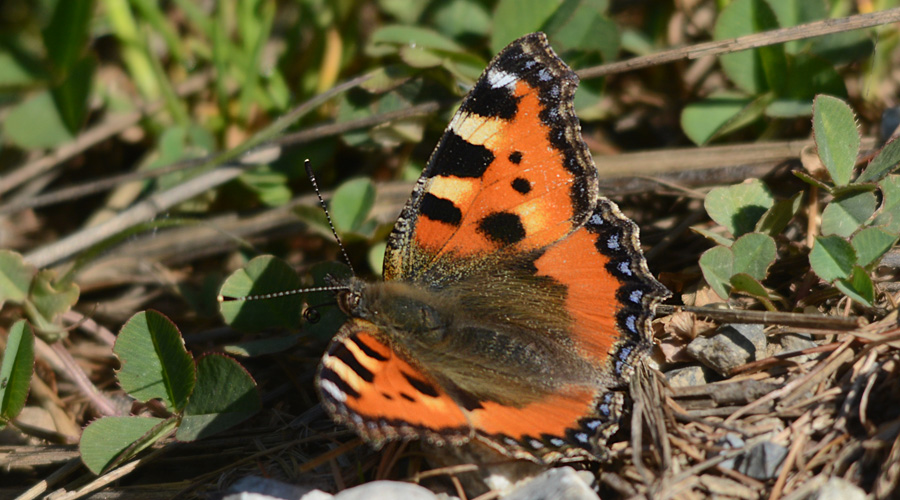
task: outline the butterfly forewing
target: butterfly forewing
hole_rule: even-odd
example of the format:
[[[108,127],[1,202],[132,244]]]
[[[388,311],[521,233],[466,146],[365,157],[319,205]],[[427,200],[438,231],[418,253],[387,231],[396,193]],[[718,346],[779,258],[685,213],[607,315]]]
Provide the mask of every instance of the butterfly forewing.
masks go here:
[[[552,51],[543,34],[536,33],[519,39],[495,57],[464,101],[445,132],[422,175],[389,240],[384,269],[385,278],[414,280],[443,259],[461,260],[482,257],[501,251],[524,252],[544,247],[564,237],[587,218],[597,196],[597,175],[580,135],[580,127],[571,104],[578,78]]]

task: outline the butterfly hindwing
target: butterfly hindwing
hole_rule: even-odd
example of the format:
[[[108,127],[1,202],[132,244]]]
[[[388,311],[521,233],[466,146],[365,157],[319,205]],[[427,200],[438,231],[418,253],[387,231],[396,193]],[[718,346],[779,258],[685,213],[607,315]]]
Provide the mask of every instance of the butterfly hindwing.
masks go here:
[[[450,442],[458,444],[467,440],[471,433],[471,426],[459,405],[430,377],[406,360],[381,340],[382,334],[369,323],[358,319],[347,322],[332,342],[322,360],[317,378],[321,399],[334,417],[353,428],[373,444],[379,445],[386,440],[425,437],[436,443]]]

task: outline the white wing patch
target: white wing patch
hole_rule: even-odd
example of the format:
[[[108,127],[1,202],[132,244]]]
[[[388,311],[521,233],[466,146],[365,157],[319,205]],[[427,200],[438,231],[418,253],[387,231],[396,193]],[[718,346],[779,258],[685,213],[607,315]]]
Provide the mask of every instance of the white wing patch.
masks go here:
[[[519,78],[516,75],[499,70],[493,67],[487,74],[487,78],[492,88],[496,89],[498,88],[505,87],[512,91],[515,89],[515,85]]]

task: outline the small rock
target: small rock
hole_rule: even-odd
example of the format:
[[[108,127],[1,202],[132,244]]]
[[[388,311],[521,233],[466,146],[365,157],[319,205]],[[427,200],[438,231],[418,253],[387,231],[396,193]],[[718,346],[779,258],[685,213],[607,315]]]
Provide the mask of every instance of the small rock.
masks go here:
[[[755,479],[762,480],[772,479],[777,476],[789,450],[783,446],[770,442],[764,442],[755,446],[739,457],[736,464],[735,470]]]
[[[728,433],[722,438],[716,441],[716,445],[725,449],[726,450],[731,450],[745,446],[745,442],[738,434]],[[723,468],[734,470],[737,459],[735,456],[719,463],[719,466]]]
[[[812,335],[808,334],[794,333],[786,333],[781,336],[779,344],[781,345],[780,354],[789,353],[817,347],[819,345],[813,339]],[[800,363],[804,363],[810,360],[811,355],[803,355],[790,358],[792,362]]]
[[[701,366],[688,366],[688,367],[673,369],[664,374],[671,387],[690,387],[703,385],[709,383],[710,379],[709,374],[707,369]]]
[[[819,490],[809,497],[810,500],[864,500],[867,498],[865,492],[857,486],[839,477],[830,477],[828,480]]]
[[[722,375],[726,376],[735,368],[766,355],[766,340],[762,325],[740,324],[723,325],[716,334],[710,337],[699,337],[693,340],[687,347],[687,352],[693,357]]]
[[[772,442],[762,442],[734,457],[721,462],[719,466],[723,468],[731,469],[753,478],[764,481],[776,477],[788,452],[787,448]],[[744,446],[745,442],[737,434],[728,434],[722,439],[716,443],[726,449],[736,449]]]
[[[501,498],[506,500],[599,500],[599,496],[587,485],[574,469],[570,467],[562,467],[548,470],[536,477],[519,485]]]
[[[367,483],[342,491],[333,497],[334,500],[392,500],[396,499],[413,500],[438,500],[438,496],[429,490],[416,484],[394,481],[381,480]],[[307,500],[305,497],[300,500]]]
[[[228,489],[228,494],[222,500],[250,500],[273,499],[284,499],[291,500],[301,498],[305,500],[325,500],[330,499],[331,495],[311,487],[298,486],[271,479],[254,476],[248,476],[236,480]],[[321,496],[307,496],[316,494],[317,492]]]

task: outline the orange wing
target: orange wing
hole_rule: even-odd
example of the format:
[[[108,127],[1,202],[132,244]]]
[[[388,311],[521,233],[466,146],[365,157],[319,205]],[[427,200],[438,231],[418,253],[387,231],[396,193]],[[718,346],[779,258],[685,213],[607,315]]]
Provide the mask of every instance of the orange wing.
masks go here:
[[[474,258],[496,252],[524,252],[545,247],[562,238],[585,222],[597,197],[597,175],[589,153],[581,138],[579,122],[571,105],[578,78],[553,52],[542,33],[534,33],[516,41],[495,57],[464,101],[445,132],[422,175],[389,240],[384,269],[385,279],[413,279],[424,274],[438,260]]]
[[[602,456],[605,452],[604,442],[617,430],[626,388],[638,359],[652,346],[650,325],[656,305],[670,294],[650,273],[639,246],[637,225],[623,216],[612,201],[601,198],[584,226],[542,252],[534,262],[535,276],[550,278],[567,289],[563,316],[568,316],[569,337],[573,345],[572,356],[580,356],[596,368],[595,377],[582,384],[568,384],[537,402],[519,407],[509,407],[486,401],[471,412],[470,417],[480,440],[502,452],[518,458],[535,459],[546,462]]]
[[[385,440],[418,438],[423,436],[435,443],[463,443],[471,437],[472,429],[462,409],[433,379],[403,359],[380,339],[380,335],[372,324],[360,319],[350,319],[343,327],[331,344],[321,363],[317,377],[317,385],[322,400],[334,419],[351,427],[375,446],[380,446]]]

